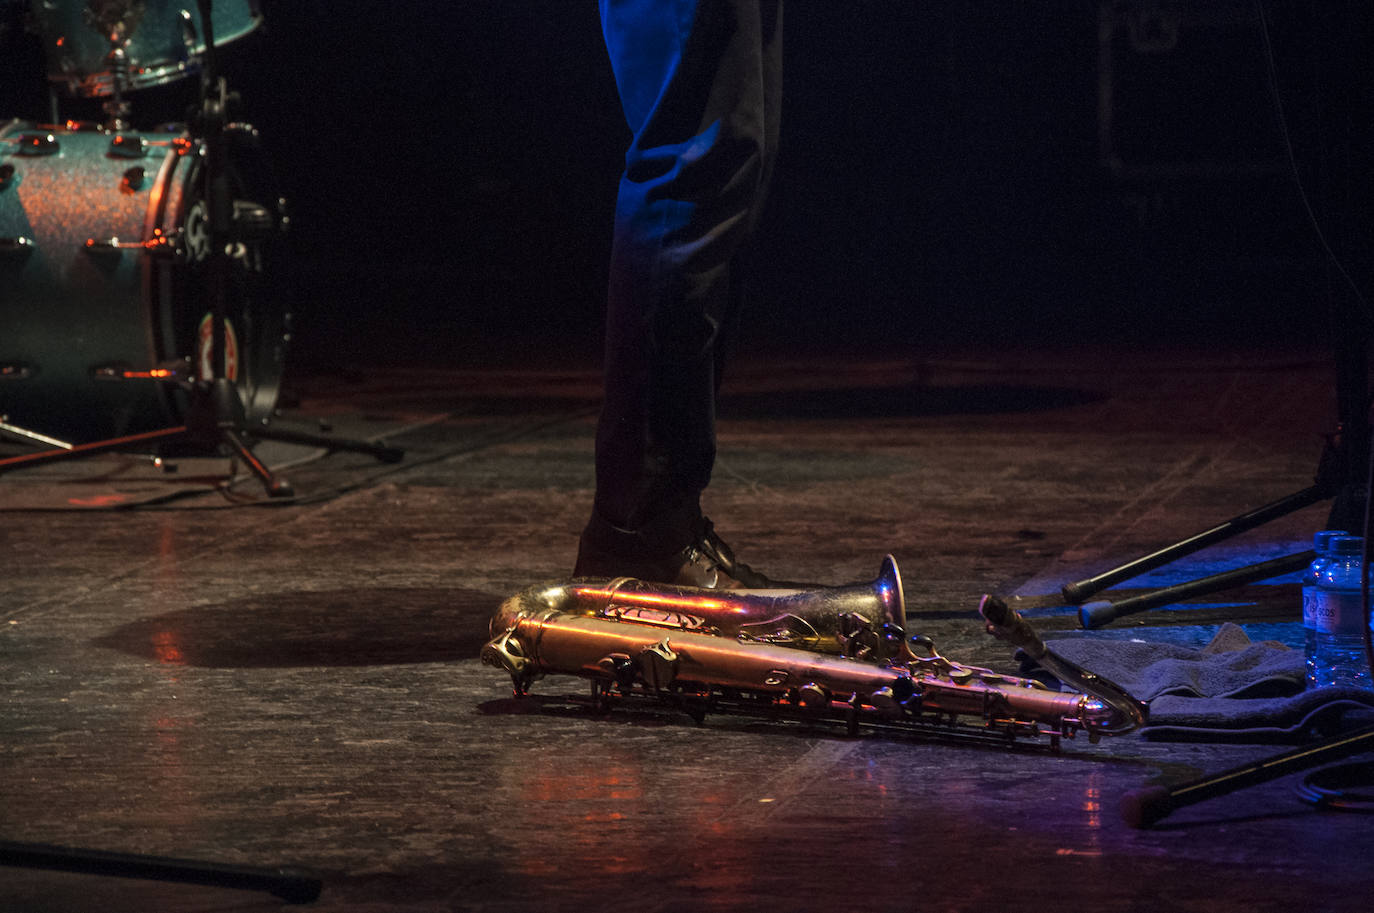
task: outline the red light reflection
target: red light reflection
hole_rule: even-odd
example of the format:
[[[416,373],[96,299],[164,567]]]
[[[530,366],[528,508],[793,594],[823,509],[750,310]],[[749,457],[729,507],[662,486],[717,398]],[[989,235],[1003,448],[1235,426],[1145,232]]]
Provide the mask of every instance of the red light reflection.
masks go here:
[[[577,595],[612,600],[619,604],[654,606],[667,606],[689,613],[695,611],[710,610],[740,613],[747,612],[745,608],[724,601],[703,596],[670,595],[628,592],[612,589],[585,587],[579,587],[576,591]]]
[[[1089,777],[1083,792],[1079,809],[1084,813],[1083,824],[1086,828],[1083,845],[1057,848],[1054,853],[1058,856],[1087,856],[1092,857],[1104,855],[1101,845],[1102,815],[1102,802],[1101,773],[1093,772]]]
[[[172,631],[156,631],[152,637],[152,643],[154,655],[157,661],[165,665],[182,666],[187,665],[187,661],[181,648],[177,634]]]
[[[528,774],[521,791],[523,795],[518,807],[535,811],[551,830],[562,835],[566,846],[578,858],[595,861],[599,871],[607,874],[622,875],[644,871],[651,860],[628,852],[622,855],[608,852],[615,831],[641,810],[646,798],[640,770],[626,763],[613,763],[609,766],[571,769],[550,765]],[[520,856],[516,870],[529,877],[554,875],[560,866],[542,854]]]

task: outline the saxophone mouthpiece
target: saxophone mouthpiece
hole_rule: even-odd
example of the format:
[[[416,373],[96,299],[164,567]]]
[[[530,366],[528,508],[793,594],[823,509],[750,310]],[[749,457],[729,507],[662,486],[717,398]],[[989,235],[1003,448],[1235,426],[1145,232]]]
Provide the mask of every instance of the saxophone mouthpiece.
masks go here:
[[[979,607],[979,613],[987,623],[987,632],[1022,649],[1033,658],[1039,660],[1043,658],[1047,651],[1045,644],[1027,621],[1001,598],[989,594],[982,597]]]
[[[1006,626],[1013,613],[1003,600],[990,594],[986,594],[981,598],[978,612],[990,623],[997,626]]]

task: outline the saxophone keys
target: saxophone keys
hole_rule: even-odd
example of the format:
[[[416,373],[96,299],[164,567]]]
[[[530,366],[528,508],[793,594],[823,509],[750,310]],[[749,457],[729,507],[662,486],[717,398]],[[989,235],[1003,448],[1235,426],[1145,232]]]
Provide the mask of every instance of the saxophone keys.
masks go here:
[[[877,689],[869,696],[868,703],[884,715],[893,718],[902,716],[904,708],[894,689],[888,686],[884,686]]]
[[[829,694],[819,685],[813,682],[809,682],[797,688],[797,701],[800,707],[809,711],[819,711],[829,705],[830,699]]]
[[[630,656],[622,653],[613,653],[604,657],[597,662],[597,666],[612,678],[617,686],[624,690],[633,686],[635,678],[635,665]]]
[[[646,687],[656,691],[664,690],[676,679],[680,661],[678,655],[672,648],[667,637],[665,639],[641,652],[638,657],[639,672]]]

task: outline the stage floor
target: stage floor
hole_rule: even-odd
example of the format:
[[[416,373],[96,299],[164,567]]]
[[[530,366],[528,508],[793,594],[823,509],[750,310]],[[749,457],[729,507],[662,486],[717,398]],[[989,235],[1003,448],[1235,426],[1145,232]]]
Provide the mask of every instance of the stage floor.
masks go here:
[[[618,709],[601,718],[570,697],[587,693],[580,680],[549,676],[516,702],[507,675],[477,661],[493,609],[518,589],[567,577],[591,497],[597,367],[531,356],[502,365],[293,377],[284,422],[386,440],[407,450],[402,463],[270,443],[260,452],[294,483],[297,498],[272,502],[242,470],[226,488],[227,459],[184,459],[174,475],[127,457],[103,457],[0,475],[5,531],[0,676],[0,840],[318,872],[321,911],[726,910],[998,911],[1016,909],[1367,911],[1374,880],[1371,818],[1307,805],[1292,775],[1179,810],[1148,831],[1127,828],[1117,810],[1122,795],[1153,782],[1179,783],[1272,755],[1285,746],[1114,738],[1024,742],[1014,749],[710,714],[701,726],[671,709]],[[778,576],[837,583],[873,579],[886,552],[903,568],[911,632],[925,632],[951,658],[1015,672],[1010,649],[985,634],[975,612],[982,593],[1022,596],[1042,633],[1075,637],[1075,613],[1049,605],[1061,585],[1149,552],[1310,485],[1336,411],[1332,365],[1320,351],[1165,348],[741,356],[723,397],[719,463],[707,510],[744,560]],[[0,868],[0,909],[7,911],[260,911],[282,906],[267,892],[11,867]],[[1085,636],[1205,645],[1228,620],[1259,639],[1301,646],[1298,589],[1293,577],[1130,618]],[[1306,549],[1327,519],[1324,501],[1128,584],[1139,589]]]

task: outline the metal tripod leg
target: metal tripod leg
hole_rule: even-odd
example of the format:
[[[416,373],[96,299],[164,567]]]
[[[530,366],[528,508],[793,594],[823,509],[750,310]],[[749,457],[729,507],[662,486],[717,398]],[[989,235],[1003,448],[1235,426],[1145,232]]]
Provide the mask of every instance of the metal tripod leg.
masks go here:
[[[1081,581],[1065,584],[1062,589],[1063,598],[1070,604],[1079,604],[1100,591],[1118,583],[1135,577],[1213,544],[1319,502],[1332,496],[1331,488],[1323,485],[1315,485],[1227,521],[1182,541],[1098,575]]]
[[[338,450],[365,453],[373,456],[382,462],[391,463],[400,462],[404,456],[404,449],[366,441],[332,438],[325,436],[273,427],[252,432],[252,436],[264,439],[319,447],[333,451]]]
[[[255,477],[261,481],[270,497],[290,497],[294,495],[294,489],[288,481],[272,473],[257,457],[235,429],[226,427],[220,429],[220,435],[224,441]]]
[[[0,459],[0,473],[10,470],[25,468],[73,459],[95,454],[136,448],[151,443],[170,440],[185,436],[189,430],[184,425],[85,444],[71,445],[64,449],[55,449]]]
[[[272,473],[253,452],[242,432],[231,423],[209,424],[199,421],[192,425],[184,425],[94,442],[0,459],[0,472],[33,467],[108,452],[139,449],[149,444],[170,442],[184,439],[211,446],[223,442],[260,482],[271,497],[291,497],[295,492],[288,481]],[[342,440],[279,429],[254,433],[256,437],[319,447],[331,450],[345,450],[367,453],[384,462],[395,463],[404,458],[404,449],[364,441]]]
[[[1081,606],[1079,610],[1080,626],[1086,629],[1101,627],[1120,617],[1162,607],[1190,598],[1222,591],[1297,571],[1307,566],[1315,556],[1315,551],[1308,551],[1217,574],[1114,602],[1104,600],[1091,602]]]
[[[11,424],[5,421],[3,416],[0,416],[0,431],[29,443],[46,445],[51,448],[70,449],[73,445],[68,442],[42,434],[34,430]]]

